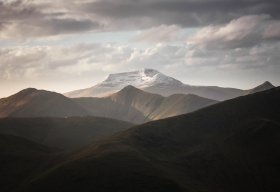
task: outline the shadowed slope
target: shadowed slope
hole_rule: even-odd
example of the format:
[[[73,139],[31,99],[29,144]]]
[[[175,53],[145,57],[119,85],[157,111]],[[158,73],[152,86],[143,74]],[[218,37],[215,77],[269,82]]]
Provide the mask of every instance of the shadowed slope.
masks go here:
[[[136,88],[132,86],[127,86],[120,91],[107,97],[103,98],[79,98],[73,99],[94,116],[101,116],[113,118],[132,122],[137,123],[141,123],[149,121],[178,115],[191,112],[209,105],[216,103],[217,101],[199,97],[194,95],[173,95],[168,97],[164,97],[160,95],[148,93]]]
[[[40,172],[46,168],[46,167],[51,165],[54,160],[56,159],[54,155],[54,150],[48,148],[39,144],[18,137],[7,135],[0,134],[0,188],[1,192],[8,192],[12,191],[12,189],[21,187],[19,186],[32,175],[36,175],[36,173]]]
[[[69,151],[69,150],[73,150],[78,149],[94,141],[97,141],[113,135],[114,134],[127,129],[133,125],[129,123],[111,119],[92,117],[71,117],[69,118],[10,118],[0,119],[0,133],[18,136],[47,146]]]
[[[242,97],[214,105],[190,114],[147,123],[128,130],[100,144],[94,144],[73,156],[71,160],[52,170],[27,187],[28,191],[74,191],[78,189],[85,191],[90,191],[94,189],[98,191],[191,191],[221,191],[225,192],[238,191],[274,191],[279,189],[280,154],[279,150],[280,144],[280,120],[280,89],[276,88],[267,91]]]

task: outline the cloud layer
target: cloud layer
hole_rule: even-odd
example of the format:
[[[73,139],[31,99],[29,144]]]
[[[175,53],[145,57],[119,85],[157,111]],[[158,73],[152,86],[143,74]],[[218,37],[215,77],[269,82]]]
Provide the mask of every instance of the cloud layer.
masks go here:
[[[197,1],[191,0],[176,0],[172,1],[162,0],[139,0],[135,1],[127,0],[88,0],[84,1],[68,0],[46,1],[39,0],[35,1],[29,0],[4,0],[0,2],[0,38],[12,39],[17,38],[27,38],[77,33],[97,30],[100,31],[107,30],[105,31],[132,29],[144,29],[164,25],[176,25],[183,28],[190,27],[200,27],[210,25],[215,25],[224,24],[234,19],[247,15],[269,15],[273,21],[280,19],[280,4],[278,0],[201,0]]]
[[[210,68],[212,67],[222,69],[230,68],[231,70],[250,69],[262,69],[276,66],[279,71],[280,49],[280,43],[257,45],[250,48],[242,48],[218,50],[213,49],[211,50],[199,47],[191,47],[187,45],[178,45],[158,44],[144,49],[138,48],[133,48],[127,45],[111,44],[81,44],[70,47],[52,46],[17,47],[0,49],[0,58],[1,62],[0,69],[0,76],[2,80],[21,79],[40,79],[61,78],[70,79],[80,77],[94,78],[94,76],[103,77],[109,73],[113,73],[117,71],[125,71],[148,67],[149,68],[156,68],[165,71],[176,68],[182,70]]]

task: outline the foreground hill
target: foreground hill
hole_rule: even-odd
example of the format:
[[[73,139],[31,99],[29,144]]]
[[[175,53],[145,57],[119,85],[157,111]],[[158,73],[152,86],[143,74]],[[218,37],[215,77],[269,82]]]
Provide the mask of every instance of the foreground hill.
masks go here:
[[[127,86],[120,91],[107,97],[101,98],[80,98],[72,99],[76,102],[89,112],[90,115],[95,116],[99,116],[123,120],[135,123],[143,123],[151,120],[155,120],[183,114],[191,112],[197,110],[218,102],[216,101],[212,100],[193,95],[186,95],[180,94],[172,95],[168,97],[164,97],[160,95],[148,93],[136,88],[132,86]]]
[[[70,99],[58,93],[41,90],[33,89],[34,88],[29,88],[23,90],[16,94],[6,98],[0,99],[0,117],[56,117],[79,116],[86,116],[87,112],[82,108]]]
[[[270,90],[242,97],[217,104],[189,114],[147,123],[130,129],[102,143],[93,145],[76,154],[68,161],[54,168],[44,175],[25,186],[25,191],[97,191],[101,192],[118,191],[146,191],[176,191],[195,192],[200,191],[207,192],[220,191],[224,192],[243,191],[279,191],[280,151],[280,87]]]
[[[161,95],[167,97],[176,94],[190,94],[197,95],[201,97],[207,98],[220,101],[226,100],[238,97],[247,94],[252,90],[244,90],[232,88],[228,88],[213,86],[196,86],[185,84],[178,80],[164,74],[156,70],[152,69],[142,69],[136,71],[119,73],[111,74],[103,81],[89,88],[83,89],[78,90],[66,93],[64,94],[68,97],[74,98],[85,97],[101,97],[108,96],[119,91],[125,87],[129,85],[133,86],[144,91],[152,93]],[[275,87],[272,85],[270,86],[262,86],[263,89],[257,89],[260,91],[266,90]]]
[[[107,137],[111,136],[116,133],[123,131],[133,126],[131,123],[110,119],[105,118],[89,117],[71,117],[67,118],[8,118],[0,119],[0,134],[13,135],[19,137],[24,138],[42,145],[63,150],[70,151],[78,149],[94,141],[98,141]]]
[[[15,188],[19,188],[26,180],[30,179],[32,175],[39,173],[47,167],[54,164],[57,158],[55,154],[56,152],[55,150],[25,139],[9,135],[0,134],[0,188],[1,192],[10,192]]]

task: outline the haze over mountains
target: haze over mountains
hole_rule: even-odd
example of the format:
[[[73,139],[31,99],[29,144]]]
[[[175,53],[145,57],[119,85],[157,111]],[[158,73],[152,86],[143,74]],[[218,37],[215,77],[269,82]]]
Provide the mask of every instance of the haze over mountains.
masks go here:
[[[151,93],[159,94],[163,96],[169,96],[175,94],[193,94],[202,97],[220,101],[231,99],[240,96],[247,94],[251,90],[244,90],[233,88],[226,88],[214,86],[194,86],[182,83],[182,82],[171,77],[165,75],[156,70],[152,69],[144,69],[136,71],[121,73],[111,74],[102,82],[92,87],[71,92],[65,94],[66,96],[74,98],[77,97],[102,97],[107,96],[120,90],[128,85],[131,85],[135,87]],[[261,90],[265,90],[273,87],[272,83],[266,83]]]
[[[231,192],[236,191],[280,191],[279,185],[280,137],[280,88],[275,88],[270,90],[245,96],[219,103],[189,114],[151,122],[129,129],[98,144],[93,144],[75,154],[68,160],[49,170],[44,174],[25,184],[24,191],[76,191],[80,190],[85,191],[134,191],[138,192],[157,191],[178,191],[182,192],[213,191]]]

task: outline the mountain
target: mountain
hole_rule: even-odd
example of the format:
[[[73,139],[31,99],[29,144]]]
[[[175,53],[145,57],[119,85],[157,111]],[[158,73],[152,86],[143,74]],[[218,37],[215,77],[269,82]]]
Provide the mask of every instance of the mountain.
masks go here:
[[[101,143],[92,145],[73,155],[71,160],[54,167],[44,174],[30,182],[23,191],[85,191],[99,191],[103,192],[118,191],[133,191],[138,192],[157,191],[194,192],[201,191],[205,192],[220,191],[226,192],[242,191],[279,191],[280,151],[280,87],[241,97],[216,104],[192,113],[151,122],[131,128]]]
[[[4,118],[0,119],[0,134],[11,135],[27,139],[42,145],[66,151],[70,151],[79,149],[94,141],[98,141],[110,136],[114,134],[125,130],[133,126],[133,124],[121,121],[111,119],[94,117],[80,117],[58,118],[51,118],[45,117],[43,118]]]
[[[101,97],[108,96],[111,94],[116,92],[129,85],[142,89],[153,86],[179,86],[183,85],[183,83],[171,77],[169,77],[153,69],[143,69],[141,70],[121,73],[111,74],[102,82],[92,87],[87,89],[83,89],[67,93],[64,94],[68,97],[74,98],[81,97]]]
[[[58,93],[41,90],[38,90],[33,88],[29,88],[23,90],[16,94],[6,98],[0,99],[0,118],[7,117],[58,117],[79,116],[83,116],[87,115],[87,112],[77,104],[70,99]]]
[[[269,82],[267,81],[262,84],[250,90],[249,90],[247,94],[251,94],[263,91],[274,88],[274,87],[276,87]]]
[[[86,97],[104,97],[116,92],[129,85],[131,85],[135,87],[143,90],[147,92],[158,94],[164,96],[169,96],[175,94],[190,94],[197,95],[201,97],[208,98],[213,100],[217,100],[221,101],[230,99],[244,95],[248,93],[248,90],[244,90],[232,88],[226,88],[214,86],[194,86],[185,84],[171,77],[165,75],[156,70],[152,69],[144,69],[136,71],[121,73],[111,74],[102,82],[92,87],[84,89],[74,91],[66,93],[64,95],[71,98]],[[263,90],[273,87],[271,86],[265,86]]]
[[[130,85],[131,86],[127,86],[118,92],[111,95],[107,97],[101,98],[77,98],[72,100],[79,104],[85,109],[93,116],[98,116],[117,119],[131,122],[139,124],[147,121],[160,119],[178,115],[191,112],[210,105],[218,102],[213,100],[212,100],[193,95],[186,95],[180,94],[172,95],[168,97],[164,97],[160,95],[151,93],[145,92]]]
[[[199,97],[194,95],[173,95],[166,98],[160,95],[145,92],[132,86],[127,86],[118,92],[106,97],[100,98],[77,98],[71,99],[57,93],[43,90],[39,90],[31,88],[25,89],[12,96],[6,98],[0,99],[0,118],[7,117],[63,117],[82,116],[80,117],[93,116],[111,118],[139,124],[145,122],[191,112],[209,105],[216,103],[216,101]]]

